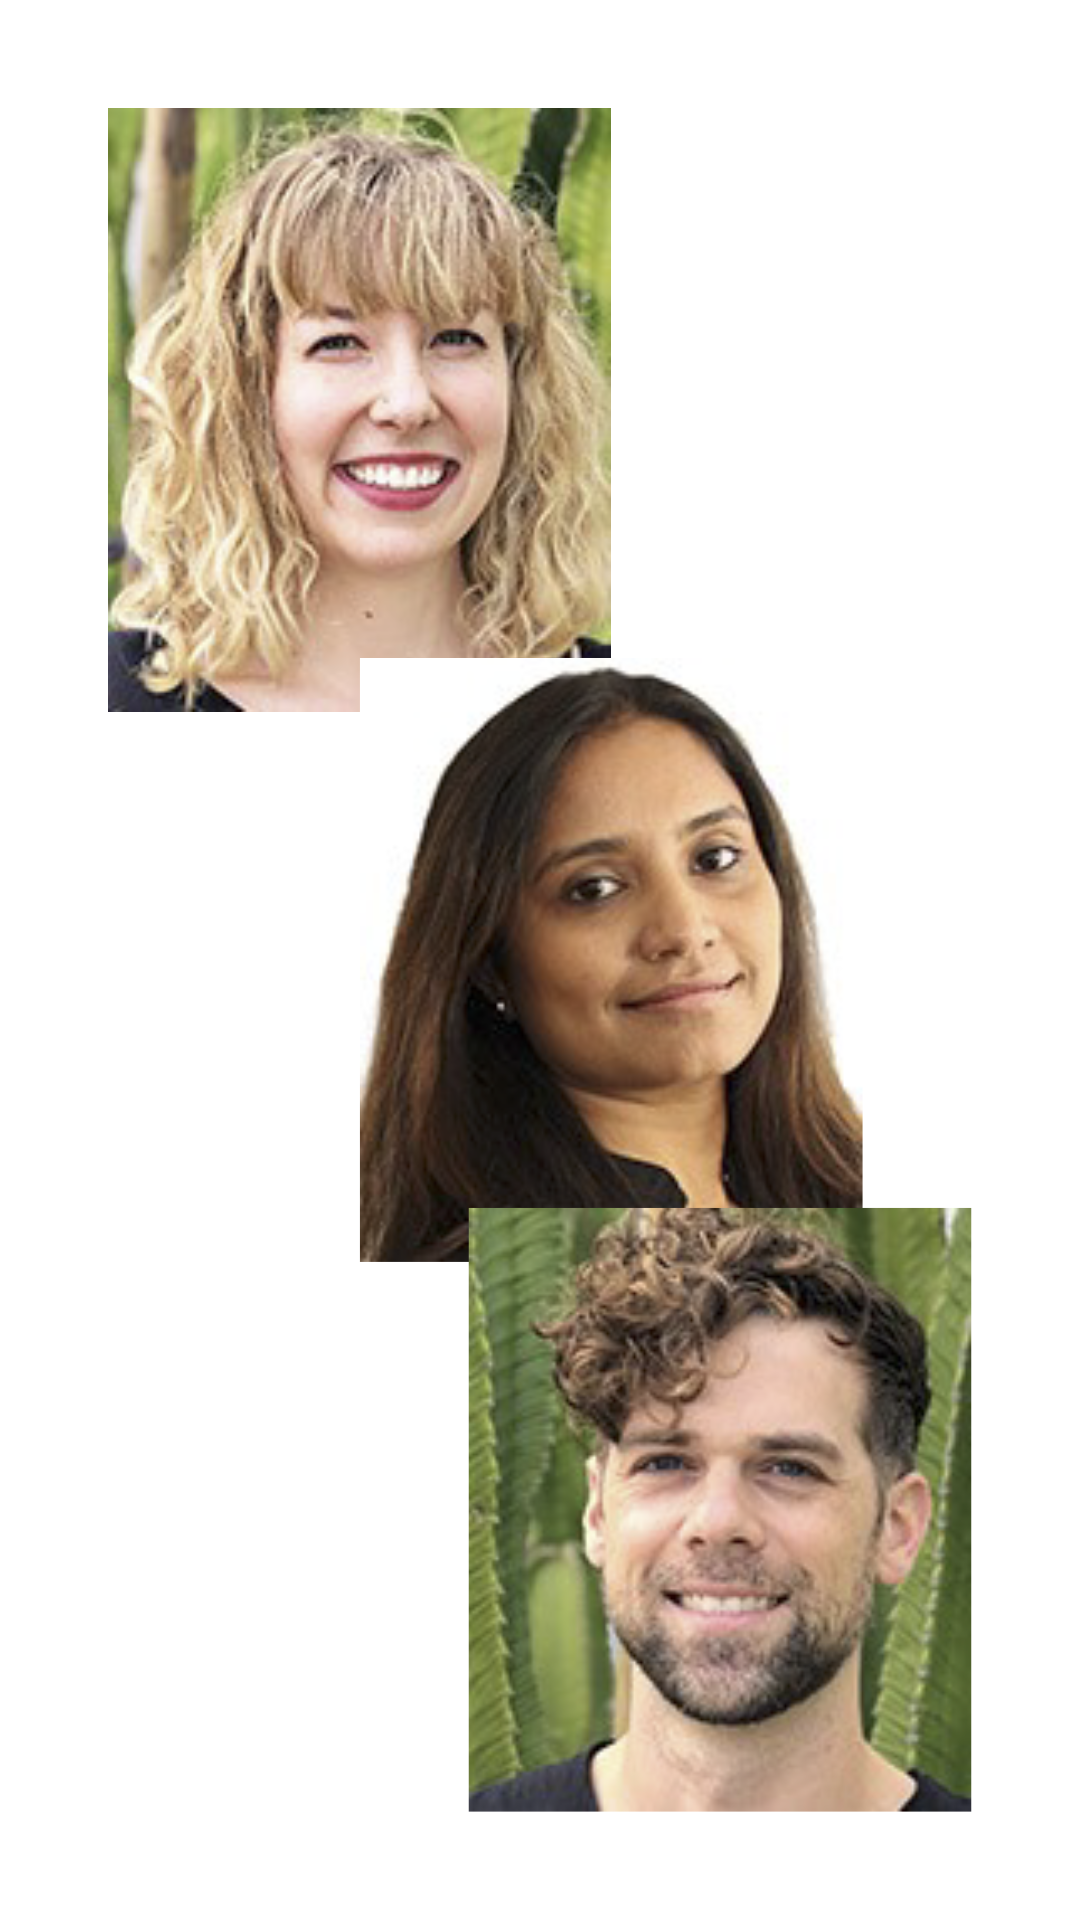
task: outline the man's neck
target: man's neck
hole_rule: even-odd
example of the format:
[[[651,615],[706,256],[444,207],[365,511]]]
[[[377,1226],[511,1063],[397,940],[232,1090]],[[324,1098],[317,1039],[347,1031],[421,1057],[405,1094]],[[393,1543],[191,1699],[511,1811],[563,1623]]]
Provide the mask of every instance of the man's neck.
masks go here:
[[[615,1096],[583,1089],[566,1089],[592,1134],[608,1152],[659,1165],[675,1178],[691,1206],[724,1204],[722,1166],[726,1136],[726,1096],[723,1078],[719,1076],[686,1087]]]
[[[878,1755],[863,1739],[859,1718],[857,1663],[851,1662],[827,1687],[795,1708],[754,1725],[742,1727],[711,1726],[692,1720],[668,1704],[636,1670],[633,1675],[629,1731],[624,1737],[595,1756],[592,1782],[601,1811],[898,1811],[914,1791],[911,1778]]]

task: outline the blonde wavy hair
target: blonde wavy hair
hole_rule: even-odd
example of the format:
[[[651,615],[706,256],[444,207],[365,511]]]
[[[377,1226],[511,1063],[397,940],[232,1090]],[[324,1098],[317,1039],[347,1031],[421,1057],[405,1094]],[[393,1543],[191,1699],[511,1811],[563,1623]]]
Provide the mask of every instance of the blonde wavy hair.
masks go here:
[[[603,455],[606,393],[551,230],[537,213],[516,204],[470,159],[428,140],[380,132],[337,131],[281,152],[235,186],[214,211],[186,258],[178,285],[135,340],[129,372],[135,399],[134,454],[123,509],[124,528],[140,569],[113,604],[115,623],[149,630],[157,644],[143,671],[151,690],[187,689],[257,661],[279,678],[300,646],[302,614],[320,563],[286,485],[272,426],[271,406],[279,319],[316,307],[342,288],[356,314],[403,309],[440,328],[488,307],[504,326],[511,377],[510,433],[503,471],[493,496],[461,545],[466,592],[462,610],[473,654],[554,656],[605,615],[607,599],[607,513]]]

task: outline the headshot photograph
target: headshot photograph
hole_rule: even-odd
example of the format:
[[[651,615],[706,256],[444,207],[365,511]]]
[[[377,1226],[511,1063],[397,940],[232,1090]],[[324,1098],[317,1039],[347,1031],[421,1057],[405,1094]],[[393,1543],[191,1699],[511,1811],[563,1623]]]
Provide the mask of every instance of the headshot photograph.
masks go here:
[[[101,689],[61,686],[60,752],[35,749],[13,845],[34,909],[16,949],[16,1194],[31,1270],[12,1292],[22,1601],[16,1665],[25,1695],[14,1823],[32,1876],[110,1853],[139,1916],[212,1905],[335,1920],[389,1878],[402,1788],[431,1837],[432,1880],[479,1850],[480,1907],[510,1898],[500,1850],[466,1811],[980,1812],[994,1839],[915,1844],[914,1891],[900,1886],[872,1831],[799,1830],[797,1843],[720,1864],[708,1834],[570,1855],[577,1905],[659,1906],[690,1880],[775,1906],[970,1905],[985,1879],[1000,1904],[1027,1873],[1005,1806],[1068,1685],[1058,1635],[1019,1624],[1020,1684],[973,1684],[972,1211],[980,1211],[980,1416],[1000,1443],[979,1490],[996,1523],[1061,1505],[1029,1442],[1070,1403],[1069,1282],[1052,1201],[1065,1186],[1068,990],[1058,991],[1056,788],[1072,771],[1059,664],[1076,636],[1075,541],[1075,67],[1057,13],[726,8],[707,103],[685,98],[686,36],[654,33],[640,56],[679,103],[585,108],[108,108],[108,712],[292,716],[222,743],[87,730]],[[12,710],[41,705],[41,587],[62,573],[78,434],[19,418],[90,397],[66,350],[63,377],[15,374],[16,445],[53,463],[53,492],[35,486]],[[41,257],[91,267],[95,108],[36,141],[13,207]],[[468,1806],[462,1774],[462,1385],[454,1353],[469,1308]],[[1051,794],[1051,830],[986,834],[988,794],[1017,779]],[[986,926],[1007,872],[1051,927],[990,948]],[[1063,1714],[1038,1786],[1052,1864],[1067,1832]],[[508,22],[463,31],[453,77],[505,77]],[[911,1205],[980,1194],[994,1168],[1039,1209]],[[397,55],[415,23],[385,18],[332,42]],[[443,1605],[418,1568],[386,1587],[415,1512]],[[566,1901],[565,1859],[524,1876],[525,1905]],[[58,1763],[70,1777],[75,1839],[52,1844]],[[605,77],[622,21],[581,14]]]
[[[610,109],[387,110],[112,109],[110,121],[110,709],[152,711],[356,711],[360,660],[588,656],[608,653],[608,456]]]
[[[504,1209],[473,1212],[470,1269],[470,1810],[481,1811],[947,1811],[970,1810],[970,1209]]]
[[[669,679],[584,665],[558,669],[496,709],[444,764],[398,890],[401,901],[382,968],[363,1090],[360,1132],[361,1257],[366,1260],[464,1259],[469,1205],[653,1203],[858,1206],[861,1199],[861,1116],[837,1066],[825,1002],[813,901],[795,849],[800,823],[785,819],[782,770],[758,765],[749,742],[702,697]],[[397,792],[371,788],[388,819],[397,818]],[[814,765],[787,748],[813,792]],[[415,793],[420,759],[414,749],[407,776]]]

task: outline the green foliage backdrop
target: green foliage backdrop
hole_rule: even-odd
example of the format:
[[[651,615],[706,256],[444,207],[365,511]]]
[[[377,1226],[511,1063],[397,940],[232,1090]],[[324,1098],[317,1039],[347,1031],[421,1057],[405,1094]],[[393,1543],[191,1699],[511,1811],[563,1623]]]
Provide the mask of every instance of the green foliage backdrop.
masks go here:
[[[525,194],[553,223],[602,366],[610,369],[610,109],[195,109],[195,164],[191,213],[196,226],[251,150],[298,140],[333,125],[403,123],[436,139],[456,142],[466,153],[491,170],[507,190]],[[118,530],[128,454],[129,397],[124,367],[134,328],[125,269],[125,254],[145,109],[109,109],[109,527]],[[110,599],[120,583],[110,570]]]
[[[584,1449],[570,1428],[551,1382],[550,1353],[530,1328],[563,1300],[574,1265],[586,1258],[600,1226],[619,1209],[475,1209],[471,1215],[470,1256],[470,1781],[472,1787],[569,1755],[613,1731],[613,1674],[596,1580],[579,1546],[585,1487]],[[869,1274],[903,1300],[928,1329],[933,1402],[920,1443],[919,1463],[934,1488],[934,1522],[914,1573],[899,1591],[882,1589],[864,1651],[862,1711],[870,1739],[895,1764],[927,1771],[957,1792],[970,1791],[970,1209],[770,1210],[831,1236]]]

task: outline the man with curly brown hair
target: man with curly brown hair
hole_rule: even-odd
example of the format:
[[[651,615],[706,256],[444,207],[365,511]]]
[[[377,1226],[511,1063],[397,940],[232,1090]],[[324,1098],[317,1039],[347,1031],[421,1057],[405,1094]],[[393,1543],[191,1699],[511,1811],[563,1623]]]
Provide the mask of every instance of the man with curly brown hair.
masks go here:
[[[919,1428],[929,1402],[924,1330],[900,1302],[860,1274],[831,1244],[767,1216],[748,1222],[716,1209],[638,1209],[604,1232],[577,1280],[575,1304],[563,1319],[539,1331],[553,1343],[558,1387],[572,1412],[596,1433],[585,1516],[585,1552],[602,1575],[607,1616],[632,1665],[628,1728],[616,1742],[473,1795],[473,1810],[707,1811],[967,1811],[969,1804],[923,1774],[903,1772],[874,1750],[862,1735],[858,1665],[876,1583],[897,1586],[911,1571],[930,1521],[931,1491],[915,1465]]]

